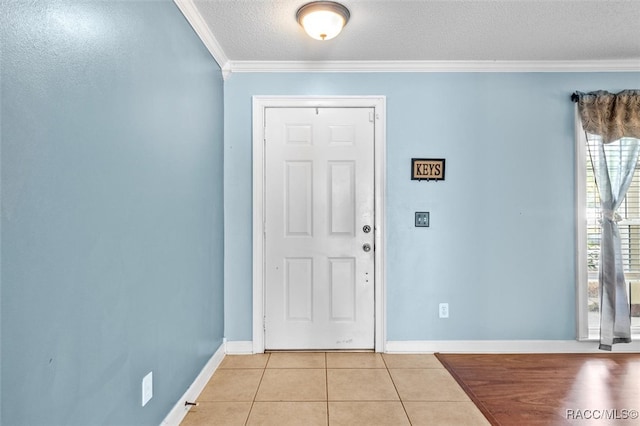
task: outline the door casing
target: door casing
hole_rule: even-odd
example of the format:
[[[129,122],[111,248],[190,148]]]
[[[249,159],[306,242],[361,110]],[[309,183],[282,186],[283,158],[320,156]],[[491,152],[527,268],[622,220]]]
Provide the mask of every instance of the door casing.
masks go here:
[[[375,211],[375,322],[375,352],[384,352],[386,339],[385,302],[385,222],[384,199],[386,183],[385,172],[386,133],[385,129],[386,113],[386,98],[382,96],[307,97],[299,96],[289,97],[253,96],[253,128],[252,132],[253,154],[252,166],[253,178],[253,254],[252,258],[253,274],[253,353],[263,353],[265,349],[264,328],[265,273],[264,268],[265,259],[264,222],[265,190],[264,186],[265,162],[264,152],[265,128],[265,108],[328,107],[340,108],[359,107],[372,107],[375,111],[374,137]]]

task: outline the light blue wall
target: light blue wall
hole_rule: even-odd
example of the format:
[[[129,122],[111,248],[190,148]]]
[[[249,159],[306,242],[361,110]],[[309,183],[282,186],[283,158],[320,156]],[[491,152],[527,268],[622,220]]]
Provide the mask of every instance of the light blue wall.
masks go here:
[[[219,68],[172,1],[2,1],[0,32],[2,36],[1,101],[1,183],[2,207],[1,234],[2,423],[8,425],[158,425],[223,341],[223,220],[222,201],[223,85]],[[154,376],[154,398],[141,408],[141,379],[151,370]]]
[[[575,339],[574,196],[574,106],[569,97],[572,92],[602,89],[615,91],[640,87],[640,73],[451,73],[301,74],[237,73],[225,82],[225,232],[225,335],[230,340],[252,340],[251,253],[251,174],[247,172],[251,157],[251,97],[255,95],[385,95],[387,100],[387,221],[387,340],[538,339]],[[446,181],[440,183],[410,181],[410,159],[414,157],[446,158]],[[413,228],[414,211],[431,211],[430,229]],[[450,319],[438,319],[438,302],[450,303]]]

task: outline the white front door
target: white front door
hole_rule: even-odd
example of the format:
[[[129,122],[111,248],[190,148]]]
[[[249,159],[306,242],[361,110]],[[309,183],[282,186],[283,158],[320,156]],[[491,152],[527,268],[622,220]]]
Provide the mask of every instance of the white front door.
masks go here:
[[[374,108],[315,108],[265,108],[265,115],[265,305],[265,349],[374,349],[374,343]]]

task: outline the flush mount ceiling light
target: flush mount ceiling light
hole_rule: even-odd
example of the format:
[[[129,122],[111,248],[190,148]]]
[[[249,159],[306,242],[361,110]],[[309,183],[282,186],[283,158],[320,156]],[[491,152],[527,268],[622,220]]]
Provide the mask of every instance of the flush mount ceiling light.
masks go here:
[[[298,23],[304,28],[308,35],[317,40],[328,40],[336,37],[347,23],[350,17],[350,13],[348,9],[341,4],[330,1],[316,1],[304,5],[297,11],[296,16]]]

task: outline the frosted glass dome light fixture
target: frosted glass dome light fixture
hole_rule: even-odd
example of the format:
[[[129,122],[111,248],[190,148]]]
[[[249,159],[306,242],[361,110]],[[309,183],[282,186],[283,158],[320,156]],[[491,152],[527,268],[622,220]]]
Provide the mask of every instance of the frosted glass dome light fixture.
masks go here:
[[[308,35],[313,38],[319,40],[329,40],[337,36],[342,30],[347,23],[350,17],[350,12],[346,7],[339,3],[328,1],[315,1],[304,5],[297,10],[296,17],[298,22],[305,30]]]

